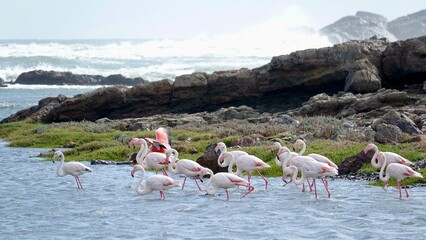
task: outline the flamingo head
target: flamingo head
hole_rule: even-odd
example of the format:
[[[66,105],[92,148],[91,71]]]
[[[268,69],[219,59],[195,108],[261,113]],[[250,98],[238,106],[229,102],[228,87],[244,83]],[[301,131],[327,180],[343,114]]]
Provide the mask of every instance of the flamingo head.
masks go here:
[[[222,155],[224,154],[220,155],[219,160],[219,161],[221,165],[224,161],[224,155]]]
[[[55,163],[55,159],[64,155],[63,154],[61,151],[55,151],[55,152],[52,158],[52,162]]]
[[[143,167],[140,165],[135,165],[132,170],[131,172],[131,176],[134,178],[135,171],[136,172],[140,170],[143,170]]]
[[[366,154],[372,149],[374,149],[375,145],[372,143],[368,144],[363,150],[364,154]]]
[[[201,170],[199,174],[199,178],[202,182],[204,177],[204,176],[209,175],[210,175],[209,171],[205,168]]]
[[[214,149],[215,152],[217,153],[219,151],[222,153],[226,147],[225,143],[222,142],[218,142],[215,148]]]

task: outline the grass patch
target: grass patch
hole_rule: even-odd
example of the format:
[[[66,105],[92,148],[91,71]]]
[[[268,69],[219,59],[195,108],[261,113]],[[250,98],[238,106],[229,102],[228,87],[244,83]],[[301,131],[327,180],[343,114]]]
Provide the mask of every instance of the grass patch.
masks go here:
[[[292,142],[296,135],[313,132],[315,128],[319,140],[307,141],[307,148],[304,154],[315,153],[322,154],[338,164],[348,157],[357,155],[369,142],[349,139],[331,140],[336,136],[346,135],[342,121],[324,117],[320,119],[309,118],[301,120],[301,124],[297,127],[288,125],[255,124],[238,121],[213,125],[183,125],[170,129],[172,145],[179,153],[179,158],[185,158],[195,160],[201,155],[210,144],[222,141],[228,146],[242,137],[254,134],[259,134],[270,139],[281,139],[283,145],[291,148]],[[90,122],[73,122],[46,124],[27,120],[19,122],[0,124],[0,138],[10,142],[10,146],[19,147],[50,148],[62,148],[68,146],[72,147],[66,154],[66,160],[89,161],[96,159],[118,161],[126,161],[130,155],[139,149],[129,149],[126,142],[133,137],[154,137],[154,131],[124,131],[116,127],[107,124],[97,124]],[[264,169],[260,172],[267,177],[281,177],[282,169],[274,162],[276,151],[273,153],[269,150],[273,140],[261,142],[253,146],[241,149],[258,157],[269,164],[272,168]],[[377,144],[380,150],[395,152],[414,162],[426,158],[426,143],[420,143],[404,143],[396,145],[385,145]],[[368,164],[363,167],[358,171],[365,173],[378,172]],[[425,179],[407,179],[406,183],[425,183]],[[419,170],[426,178],[426,169]],[[390,185],[395,184],[395,180],[391,180]],[[326,124],[321,126],[321,121]],[[380,182],[374,184],[380,186]]]

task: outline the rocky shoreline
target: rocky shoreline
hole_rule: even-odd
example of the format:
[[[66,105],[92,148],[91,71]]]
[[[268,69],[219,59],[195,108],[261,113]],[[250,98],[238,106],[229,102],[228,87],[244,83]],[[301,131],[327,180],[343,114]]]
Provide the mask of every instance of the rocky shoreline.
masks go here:
[[[239,120],[254,124],[297,125],[300,117],[328,117],[339,119],[339,131],[333,130],[328,133],[316,131],[306,133],[303,137],[313,139],[329,134],[326,138],[338,140],[342,132],[352,138],[388,144],[395,144],[409,141],[424,142],[426,127],[426,36],[391,43],[384,39],[373,38],[363,41],[352,41],[326,48],[305,50],[272,58],[271,62],[258,68],[214,72],[210,74],[200,72],[179,76],[173,81],[168,79],[136,85],[132,87],[121,85],[101,88],[89,93],[77,95],[71,98],[62,95],[43,99],[37,105],[21,111],[2,120],[1,124],[30,118],[48,123],[57,122],[87,120],[126,130],[153,129],[157,127],[173,127],[186,124],[196,126],[215,124],[228,121]],[[351,165],[346,175],[350,175],[352,170],[359,169]],[[28,81],[36,79],[29,74]],[[342,165],[338,171],[344,170]]]

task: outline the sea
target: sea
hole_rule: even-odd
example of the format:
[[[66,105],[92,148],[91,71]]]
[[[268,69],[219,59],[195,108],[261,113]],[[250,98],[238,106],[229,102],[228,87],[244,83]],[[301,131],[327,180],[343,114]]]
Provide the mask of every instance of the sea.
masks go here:
[[[333,196],[328,198],[322,185],[318,186],[318,199],[310,192],[301,192],[300,187],[293,185],[284,186],[280,178],[270,178],[268,190],[264,188],[263,180],[255,175],[252,179],[255,190],[244,198],[244,188],[229,189],[230,200],[226,202],[226,195],[223,189],[213,196],[206,195],[204,191],[198,191],[191,179],[187,179],[184,191],[177,187],[166,192],[166,200],[161,200],[157,192],[142,196],[136,194],[135,185],[140,176],[130,177],[131,165],[92,165],[93,172],[80,176],[84,189],[78,190],[72,176],[56,177],[56,166],[51,160],[38,156],[49,149],[10,147],[8,143],[0,138],[0,162],[3,169],[0,176],[0,239],[332,239],[426,239],[426,214],[424,207],[426,188],[409,188],[410,197],[399,199],[396,188],[390,187],[386,191],[362,181],[335,180],[328,183]],[[166,78],[173,80],[177,76],[199,71],[210,73],[214,71],[258,67],[268,63],[272,57],[300,49],[294,45],[302,40],[281,41],[277,44],[256,43],[255,38],[245,41],[213,40],[206,39],[180,40],[142,40],[0,40],[0,76],[6,83],[8,87],[0,87],[0,119],[37,104],[40,99],[61,94],[71,97],[104,86],[71,86],[21,85],[12,83],[21,73],[39,69],[57,71],[69,71],[76,74],[97,74],[102,75],[121,74],[127,77],[141,77],[152,82]],[[176,180],[183,182],[183,176],[173,175]],[[155,173],[148,171],[147,176]],[[90,162],[82,162],[89,166]]]

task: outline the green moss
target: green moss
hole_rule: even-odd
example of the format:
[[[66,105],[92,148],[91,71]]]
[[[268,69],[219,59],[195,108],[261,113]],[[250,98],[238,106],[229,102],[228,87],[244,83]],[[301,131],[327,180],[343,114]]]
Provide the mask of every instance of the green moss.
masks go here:
[[[117,161],[126,161],[131,154],[138,151],[138,149],[131,149],[126,145],[127,141],[133,137],[154,137],[154,131],[121,131],[106,125],[89,122],[73,122],[46,124],[28,120],[12,123],[0,124],[0,138],[10,142],[10,146],[23,147],[52,148],[61,148],[67,146],[73,146],[66,154],[66,160],[87,161],[97,159]],[[186,126],[170,129],[172,146],[179,151],[179,158],[183,158],[195,160],[200,156],[210,144],[223,141],[227,146],[231,146],[233,142],[244,136],[251,134],[263,134],[271,139],[280,138],[285,146],[291,148],[291,144],[294,137],[290,130],[267,125],[258,127],[252,124],[245,126],[241,124],[234,124],[232,129],[225,126],[206,126],[202,127]],[[348,157],[358,154],[369,143],[347,140],[337,141],[322,139],[323,140],[307,141],[307,148],[305,154],[314,153],[322,154],[338,164]],[[269,151],[272,140],[241,149],[258,157],[269,164],[271,168],[261,170],[262,174],[269,177],[276,177],[281,176],[282,170],[274,161],[276,152]],[[413,161],[417,161],[426,158],[426,143],[406,143],[395,145],[378,145],[380,150],[395,152]],[[358,171],[365,173],[377,172],[378,170],[367,164]],[[425,179],[407,179],[405,183],[425,183]],[[308,126],[318,126],[318,121],[301,125],[308,131]],[[421,173],[426,177],[426,170],[422,168]],[[394,185],[396,180],[391,180],[389,184]],[[378,182],[372,184],[379,185],[382,183]],[[339,123],[331,122],[330,125]]]

